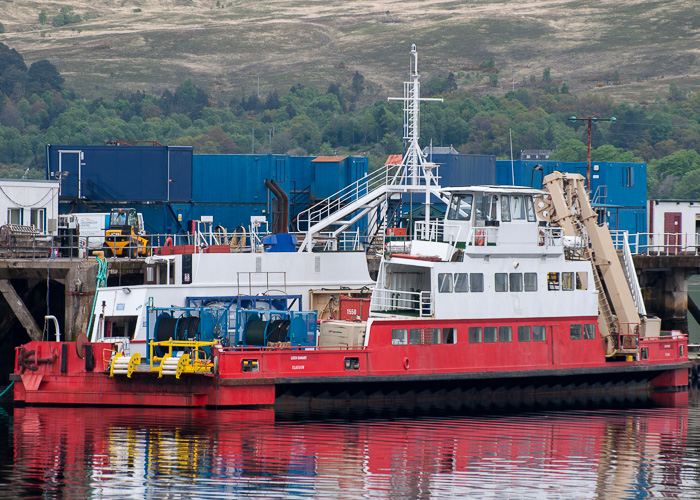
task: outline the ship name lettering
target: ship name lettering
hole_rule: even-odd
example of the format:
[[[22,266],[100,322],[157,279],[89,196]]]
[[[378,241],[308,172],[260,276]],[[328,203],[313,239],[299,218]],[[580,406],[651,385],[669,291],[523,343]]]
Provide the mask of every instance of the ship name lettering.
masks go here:
[[[305,368],[305,366],[303,365],[292,365],[292,370],[304,370]]]
[[[306,360],[307,358],[307,356],[303,355],[305,356],[291,356],[291,360]]]

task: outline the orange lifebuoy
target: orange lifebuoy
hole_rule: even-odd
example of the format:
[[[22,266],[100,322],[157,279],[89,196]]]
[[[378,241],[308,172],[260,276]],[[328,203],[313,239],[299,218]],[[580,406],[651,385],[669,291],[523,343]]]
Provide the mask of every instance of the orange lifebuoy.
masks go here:
[[[165,247],[169,247],[173,246],[173,241],[172,237],[168,237],[165,242]]]
[[[538,241],[539,246],[544,246],[545,242],[545,233],[541,230],[539,230],[539,243]]]
[[[478,230],[475,242],[477,246],[483,246],[484,244],[485,239],[484,236],[484,231],[482,230]]]

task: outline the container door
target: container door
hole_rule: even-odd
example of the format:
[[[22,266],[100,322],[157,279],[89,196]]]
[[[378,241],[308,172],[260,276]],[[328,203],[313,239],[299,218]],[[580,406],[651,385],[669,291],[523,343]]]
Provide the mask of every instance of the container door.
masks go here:
[[[59,189],[61,197],[78,198],[82,197],[81,180],[81,172],[84,161],[84,155],[83,151],[77,150],[58,150],[58,170],[52,173],[53,178],[59,181]]]

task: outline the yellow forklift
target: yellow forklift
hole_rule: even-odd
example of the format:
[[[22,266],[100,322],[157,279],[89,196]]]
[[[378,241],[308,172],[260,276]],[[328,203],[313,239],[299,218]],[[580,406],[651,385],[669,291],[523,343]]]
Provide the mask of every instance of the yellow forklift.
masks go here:
[[[150,255],[149,241],[145,231],[142,214],[131,208],[115,208],[111,210],[108,229],[106,230],[105,237],[104,249],[106,257],[121,256],[128,256],[132,258],[145,257]]]

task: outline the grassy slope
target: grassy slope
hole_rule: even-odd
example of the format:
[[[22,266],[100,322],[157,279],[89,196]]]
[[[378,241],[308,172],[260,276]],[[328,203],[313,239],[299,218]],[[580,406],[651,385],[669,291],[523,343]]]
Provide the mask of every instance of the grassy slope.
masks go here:
[[[436,0],[247,0],[221,0],[226,7],[217,9],[215,0],[0,0],[0,18],[6,29],[0,40],[23,54],[27,63],[46,58],[55,63],[70,86],[87,97],[112,96],[116,90],[144,90],[155,93],[175,86],[188,77],[211,92],[214,99],[226,100],[254,91],[259,71],[261,93],[300,82],[325,88],[333,80],[347,85],[355,69],[365,75],[369,92],[378,98],[399,93],[408,70],[408,53],[412,42],[419,47],[421,73],[427,77],[435,73],[459,72],[492,56],[501,70],[499,90],[461,79],[460,84],[478,91],[502,93],[510,88],[514,69],[516,87],[533,74],[540,79],[543,67],[551,67],[552,77],[568,82],[573,92],[596,92],[631,101],[648,100],[667,93],[670,81],[690,90],[700,90],[700,69],[696,58],[700,45],[700,23],[695,0],[653,1],[647,0],[482,0],[460,1]],[[45,8],[51,17],[67,4],[94,17],[87,22],[56,28],[38,23],[39,12]],[[617,69],[624,84],[599,86]]]

